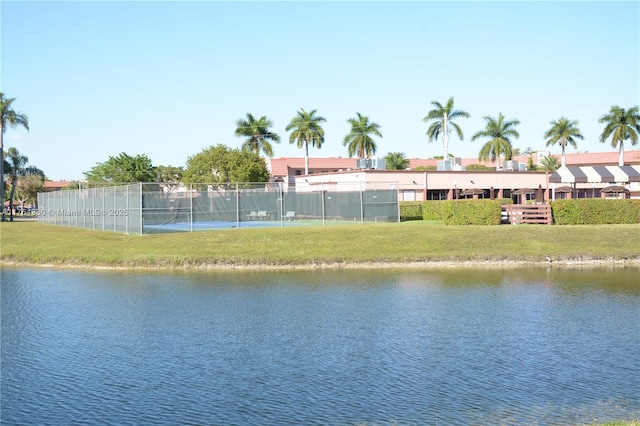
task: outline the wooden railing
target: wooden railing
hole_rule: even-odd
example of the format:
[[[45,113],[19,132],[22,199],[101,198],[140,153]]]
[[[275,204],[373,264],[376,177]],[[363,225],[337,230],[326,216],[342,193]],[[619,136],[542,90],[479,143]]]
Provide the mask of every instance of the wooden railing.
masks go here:
[[[533,224],[552,224],[552,217],[551,206],[548,204],[508,204],[503,206],[503,213],[510,224],[520,224],[524,223]]]

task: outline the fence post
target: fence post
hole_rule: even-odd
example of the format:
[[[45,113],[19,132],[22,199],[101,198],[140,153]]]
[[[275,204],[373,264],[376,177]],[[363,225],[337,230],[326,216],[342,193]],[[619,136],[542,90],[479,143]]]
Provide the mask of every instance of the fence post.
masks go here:
[[[96,189],[94,188],[91,189],[92,193],[92,229],[95,229],[96,225],[95,220],[96,215],[95,214],[95,207],[96,193]]]
[[[105,201],[105,189],[106,188],[102,187],[102,210],[104,213]],[[104,232],[105,228],[105,215],[101,215],[102,221],[102,229]]]
[[[79,190],[76,190],[75,193],[75,197],[76,223],[76,227],[79,227],[79,213],[80,215],[79,208]]]
[[[240,229],[240,198],[239,183],[236,183],[236,229]]]
[[[117,232],[117,217],[118,217],[116,213],[117,207],[117,187],[114,186],[113,191],[113,198],[114,196],[113,205],[114,207],[112,212],[113,214],[114,228],[114,232]],[[107,212],[108,214],[108,209]]]
[[[283,183],[279,182],[276,182],[278,188],[278,192],[280,203],[280,217],[281,227],[285,226],[284,225],[284,196]]]
[[[129,190],[129,185],[126,186],[125,199],[125,211],[127,212],[125,218],[125,233],[127,233],[128,235],[129,215],[129,195],[130,197]]]
[[[140,209],[139,217],[140,221],[140,235],[143,235],[143,184],[141,181],[139,184],[140,193],[139,197],[140,205],[139,203]]]
[[[363,195],[362,186],[360,189],[360,198],[361,216],[361,225],[365,224],[364,223],[364,210],[363,199]]]
[[[396,191],[396,197],[397,217],[397,221],[398,223],[401,222],[401,219],[400,214],[401,216],[400,207],[400,203],[399,199],[400,197],[400,191],[399,186],[398,189]],[[425,191],[425,195],[426,197],[426,193]]]
[[[325,195],[324,182],[321,187],[320,195],[321,195],[322,216],[322,223],[324,227],[325,225]]]
[[[189,219],[190,227],[190,232],[193,232],[193,183],[190,183],[189,188],[190,209],[190,215]]]

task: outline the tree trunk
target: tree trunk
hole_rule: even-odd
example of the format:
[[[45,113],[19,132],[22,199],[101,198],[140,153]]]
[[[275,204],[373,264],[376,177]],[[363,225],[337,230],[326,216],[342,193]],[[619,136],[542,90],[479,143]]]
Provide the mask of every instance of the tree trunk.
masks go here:
[[[16,175],[14,170],[14,173],[12,177],[12,181],[11,183],[12,185],[10,193],[9,206],[10,221],[12,222],[13,220],[13,201],[15,193],[15,189],[17,184],[17,173]]]
[[[565,151],[565,147],[566,146],[562,145],[562,153],[561,162],[561,166],[564,167],[566,166]]]
[[[621,139],[619,147],[619,166],[623,166],[624,164],[624,155],[623,142]]]
[[[2,200],[2,206],[1,221],[5,221],[6,219],[4,204],[5,183],[4,178],[4,161],[3,140],[4,126],[1,126],[0,131],[0,192]]]
[[[444,156],[443,160],[448,160],[448,116],[446,112],[445,111],[443,118],[443,140]]]
[[[309,157],[308,146],[308,142],[305,142],[305,175],[308,175],[309,173]]]

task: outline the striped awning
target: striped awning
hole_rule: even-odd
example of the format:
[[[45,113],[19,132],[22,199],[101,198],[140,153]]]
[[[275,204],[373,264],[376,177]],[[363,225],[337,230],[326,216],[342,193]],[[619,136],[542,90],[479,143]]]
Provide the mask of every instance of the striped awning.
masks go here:
[[[549,182],[554,183],[621,183],[640,182],[640,166],[584,166],[580,167],[561,167],[549,177]]]

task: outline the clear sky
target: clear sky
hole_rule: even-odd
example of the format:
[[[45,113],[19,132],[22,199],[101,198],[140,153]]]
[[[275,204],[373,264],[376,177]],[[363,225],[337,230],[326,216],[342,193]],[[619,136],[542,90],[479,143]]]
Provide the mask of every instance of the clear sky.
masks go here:
[[[614,105],[627,108],[640,104],[640,1],[558,2],[413,1],[409,2],[243,2],[194,1],[190,2],[17,2],[1,0],[1,89],[7,97],[16,97],[15,109],[29,116],[31,131],[9,129],[5,134],[5,150],[13,145],[53,180],[76,180],[98,163],[125,151],[128,155],[146,154],[155,165],[185,166],[187,158],[216,143],[238,148],[243,141],[234,136],[235,122],[248,112],[271,119],[282,141],[274,146],[275,157],[304,156],[304,151],[290,144],[285,127],[300,108],[315,109],[325,118],[326,141],[320,150],[311,149],[310,156],[348,156],[342,140],[350,130],[346,120],[359,112],[381,125],[383,138],[377,140],[379,156],[401,151],[409,158],[427,158],[443,154],[441,141],[428,143],[424,119],[434,99],[442,103],[453,95],[456,108],[469,112],[472,118],[457,121],[464,131],[464,142],[452,135],[449,152],[462,157],[477,157],[482,141],[471,142],[471,135],[484,128],[483,116],[503,113],[507,119],[520,119],[518,148],[546,149],[543,135],[552,120],[564,116],[578,121],[585,139],[579,142],[578,151],[600,152],[613,150],[598,141],[603,126],[597,120]],[[559,147],[550,147],[551,153],[560,153]]]

